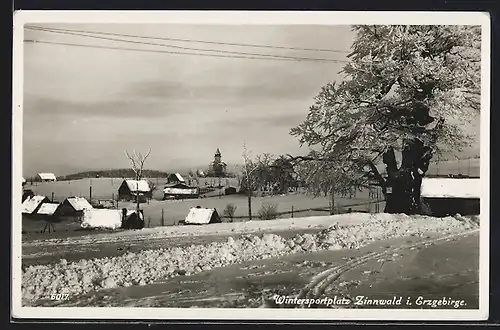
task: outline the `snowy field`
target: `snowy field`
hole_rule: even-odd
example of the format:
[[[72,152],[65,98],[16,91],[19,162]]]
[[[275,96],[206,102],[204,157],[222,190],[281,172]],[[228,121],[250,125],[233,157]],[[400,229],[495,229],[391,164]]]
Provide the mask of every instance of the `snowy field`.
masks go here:
[[[238,223],[226,223],[203,226],[189,226],[147,229],[133,231],[60,239],[34,241],[23,243],[23,247],[41,247],[69,245],[75,247],[92,245],[101,242],[133,241],[164,240],[175,237],[198,237],[236,233],[245,234],[238,238],[228,237],[226,241],[145,250],[113,257],[105,257],[68,262],[64,259],[48,265],[32,265],[23,269],[22,293],[24,305],[35,304],[38,299],[47,299],[53,294],[81,295],[119,287],[142,286],[163,281],[171,277],[190,275],[252,260],[267,259],[288,255],[310,253],[318,251],[358,249],[371,243],[401,237],[421,236],[431,233],[447,234],[477,230],[479,226],[479,217],[458,217],[437,218],[417,216],[378,214],[349,214],[324,217]],[[305,233],[286,238],[271,232],[311,228],[323,229],[316,233]]]

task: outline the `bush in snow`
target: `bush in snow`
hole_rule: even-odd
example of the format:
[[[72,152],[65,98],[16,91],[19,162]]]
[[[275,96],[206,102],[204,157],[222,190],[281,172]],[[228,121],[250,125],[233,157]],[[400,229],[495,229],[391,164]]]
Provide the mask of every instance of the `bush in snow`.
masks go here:
[[[227,204],[223,212],[223,215],[231,220],[229,221],[232,222],[233,222],[233,218],[236,210],[237,208],[237,206],[231,203],[229,204]]]
[[[276,219],[278,215],[277,209],[278,205],[269,203],[264,203],[258,213],[261,220],[271,220]]]

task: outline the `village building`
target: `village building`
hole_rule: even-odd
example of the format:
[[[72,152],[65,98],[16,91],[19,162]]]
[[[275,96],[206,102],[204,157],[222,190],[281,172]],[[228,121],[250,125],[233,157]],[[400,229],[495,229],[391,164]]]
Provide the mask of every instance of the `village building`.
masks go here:
[[[58,216],[69,217],[82,217],[84,210],[93,209],[92,205],[83,197],[69,197],[64,200],[58,208],[56,212]]]
[[[163,191],[164,195],[163,199],[180,199],[199,198],[199,189],[196,187],[191,187],[183,183],[176,183],[172,184],[167,184]]]
[[[60,205],[61,204],[55,203],[42,203],[40,207],[37,212],[38,215],[45,217],[51,217],[55,215],[57,210]]]
[[[226,177],[227,175],[227,164],[221,160],[221,153],[218,147],[217,149],[214,156],[214,160],[213,162],[209,164],[209,168],[207,174],[207,176],[212,177]]]
[[[237,188],[230,186],[225,188],[224,189],[224,194],[226,195],[230,195],[237,194]]]
[[[57,180],[55,174],[51,173],[38,173],[38,178],[43,182],[55,182]]]
[[[137,201],[137,197],[139,200],[139,202],[146,202],[148,198],[152,198],[152,192],[150,188],[149,183],[145,180],[135,180],[127,179],[123,181],[118,190],[118,197],[120,200],[133,201]]]
[[[22,198],[22,202],[23,202],[27,199],[32,197],[35,196],[34,192],[30,189],[24,189],[23,192]]]
[[[55,223],[56,223],[60,221],[60,219],[57,215],[57,210],[60,205],[57,203],[43,203],[38,210],[36,214],[36,219],[45,221],[46,223],[42,231],[43,232],[44,232],[48,229],[50,234],[51,230],[51,229],[55,232],[54,222]]]
[[[122,227],[122,218],[120,210],[106,209],[85,209],[82,216],[81,227],[87,229],[101,228],[104,229],[118,229]]]
[[[205,208],[198,207],[194,208],[191,208],[189,212],[184,221],[184,224],[188,225],[189,224],[203,225],[204,224],[220,223],[222,222],[221,218],[215,208]]]
[[[32,216],[36,215],[36,214],[40,208],[43,203],[50,203],[50,199],[48,197],[39,195],[35,195],[33,196],[28,198],[24,200],[22,204],[21,209],[22,214]]]
[[[145,224],[144,211],[140,209],[138,214],[136,210],[129,210],[125,208],[123,208],[121,212],[123,214],[121,215],[122,227],[124,229],[140,229],[144,228]]]
[[[421,188],[421,196],[424,207],[430,215],[442,217],[459,214],[464,215],[478,215],[480,212],[480,195],[481,186],[479,178],[423,178]]]
[[[172,184],[183,183],[185,184],[186,182],[184,178],[178,173],[171,173],[167,178],[167,184]]]

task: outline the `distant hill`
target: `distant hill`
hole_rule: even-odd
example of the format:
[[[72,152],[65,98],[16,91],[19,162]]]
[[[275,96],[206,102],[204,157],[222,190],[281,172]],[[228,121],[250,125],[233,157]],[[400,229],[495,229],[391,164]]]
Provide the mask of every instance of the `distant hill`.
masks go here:
[[[98,177],[105,178],[130,178],[136,176],[132,169],[127,168],[125,169],[120,169],[98,170],[88,171],[76,173],[58,177],[58,181],[71,180],[75,180],[87,178],[94,178]],[[169,173],[161,171],[155,170],[143,170],[143,176],[153,178],[159,178],[168,176]]]

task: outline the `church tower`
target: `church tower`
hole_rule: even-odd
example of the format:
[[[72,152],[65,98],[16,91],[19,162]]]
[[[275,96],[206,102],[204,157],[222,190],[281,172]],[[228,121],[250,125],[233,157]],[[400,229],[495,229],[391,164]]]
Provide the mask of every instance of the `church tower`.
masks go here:
[[[219,149],[218,147],[214,156],[214,163],[217,164],[221,162],[221,153]]]

